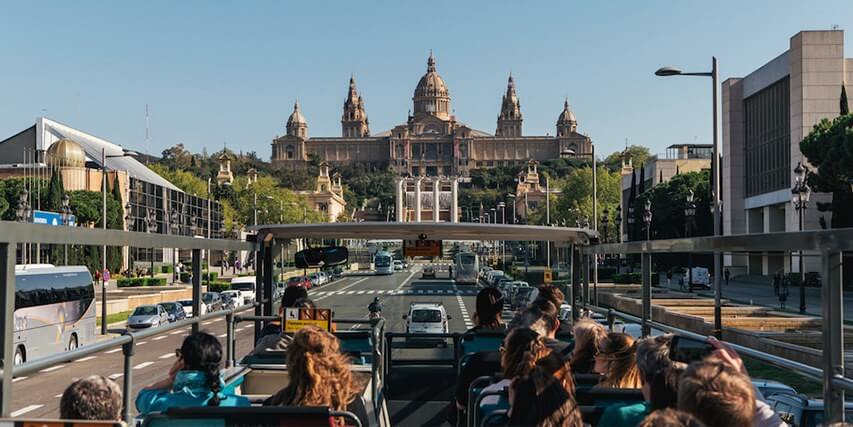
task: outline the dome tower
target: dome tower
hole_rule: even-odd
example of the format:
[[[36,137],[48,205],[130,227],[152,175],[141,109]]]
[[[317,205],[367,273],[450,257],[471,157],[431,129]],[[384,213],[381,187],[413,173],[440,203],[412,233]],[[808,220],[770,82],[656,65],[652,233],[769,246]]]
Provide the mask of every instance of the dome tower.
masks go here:
[[[347,98],[343,106],[343,112],[341,121],[342,127],[342,137],[355,138],[365,137],[369,136],[369,123],[362,98],[357,91],[354,77],[350,77],[349,89]]]
[[[297,100],[294,105],[294,109],[292,113],[289,117],[286,126],[286,131],[288,136],[293,136],[304,139],[307,139],[307,132],[308,128],[306,120],[302,114]]]
[[[520,102],[517,96],[514,81],[510,73],[508,80],[506,94],[503,96],[501,110],[497,120],[497,129],[494,135],[504,137],[520,137],[522,128],[522,115],[520,111]]]
[[[557,132],[557,137],[565,137],[577,131],[577,122],[575,116],[569,107],[567,98],[564,103],[564,108],[559,117],[556,124]]]
[[[443,80],[436,70],[434,55],[430,52],[427,71],[420,79],[415,90],[413,98],[415,116],[430,115],[445,120],[450,120],[451,100],[448,90]]]

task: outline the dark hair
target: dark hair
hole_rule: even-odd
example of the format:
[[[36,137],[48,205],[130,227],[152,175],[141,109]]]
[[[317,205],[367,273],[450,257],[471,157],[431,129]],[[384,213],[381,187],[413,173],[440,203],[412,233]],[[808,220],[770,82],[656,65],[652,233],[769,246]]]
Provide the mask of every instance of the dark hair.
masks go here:
[[[524,327],[532,329],[541,335],[546,336],[557,327],[558,315],[556,307],[547,300],[537,300],[535,304],[532,304],[514,318],[510,326],[513,327]]]
[[[703,423],[689,413],[667,408],[668,409],[655,410],[644,419],[637,427],[706,427]]]
[[[61,397],[60,406],[60,418],[78,420],[110,420],[115,421],[120,420],[122,407],[122,392],[119,386],[113,380],[97,375],[93,375],[75,381],[65,389]]]
[[[528,374],[534,369],[538,360],[547,355],[550,351],[544,342],[542,336],[535,331],[529,328],[522,327],[511,330],[505,338],[502,353],[502,371],[504,378],[509,379]]]
[[[289,308],[315,308],[315,306],[314,302],[310,299],[306,297],[307,298],[301,298],[293,302],[293,305]]]
[[[565,296],[563,292],[556,286],[552,285],[544,285],[537,288],[539,292],[536,300],[546,300],[550,302],[558,309],[565,300]]]
[[[208,402],[208,406],[219,406],[220,402],[219,392],[221,391],[219,371],[219,367],[222,357],[222,347],[219,341],[214,336],[204,332],[200,332],[190,335],[185,338],[181,347],[181,357],[184,366],[184,370],[192,370],[204,372],[207,376],[208,385],[213,394]]]
[[[583,423],[579,408],[572,396],[554,377],[538,368],[529,374],[515,379],[511,386],[514,392],[514,399],[509,422],[510,426],[532,426],[549,427],[553,426],[570,427],[581,427]]]
[[[476,301],[476,310],[474,314],[474,321],[477,326],[494,328],[502,325],[501,315],[503,307],[503,294],[496,288],[487,287],[483,289],[477,294]]]
[[[307,299],[308,295],[307,290],[299,286],[289,286],[285,288],[284,296],[283,294],[282,299],[282,307],[290,308],[295,307],[295,301],[302,299]]]

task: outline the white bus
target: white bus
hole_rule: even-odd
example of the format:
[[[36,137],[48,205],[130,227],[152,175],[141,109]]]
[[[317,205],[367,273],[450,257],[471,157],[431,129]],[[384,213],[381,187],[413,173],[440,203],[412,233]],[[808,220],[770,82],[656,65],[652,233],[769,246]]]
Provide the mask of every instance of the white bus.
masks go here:
[[[458,251],[454,257],[453,272],[453,281],[458,285],[476,285],[478,280],[479,271],[478,258],[476,254],[468,251]]]
[[[69,266],[59,267],[39,265],[16,267],[13,347],[15,348],[14,359],[15,365],[31,360],[70,350],[96,341],[95,291],[92,277],[86,266]]]
[[[377,275],[388,275],[394,273],[393,259],[391,253],[384,251],[378,251],[374,257],[374,268]]]

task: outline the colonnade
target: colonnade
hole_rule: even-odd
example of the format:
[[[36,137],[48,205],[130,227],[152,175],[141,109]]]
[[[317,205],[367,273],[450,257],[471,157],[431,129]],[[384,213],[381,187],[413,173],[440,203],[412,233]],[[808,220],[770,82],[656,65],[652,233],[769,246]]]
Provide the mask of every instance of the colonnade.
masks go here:
[[[405,222],[410,221],[417,222],[421,222],[423,217],[422,192],[425,189],[424,185],[427,181],[432,183],[433,212],[432,217],[433,222],[440,222],[440,194],[442,185],[449,182],[451,189],[450,217],[450,222],[455,223],[459,222],[458,207],[458,179],[454,177],[449,178],[443,177],[438,177],[430,178],[422,177],[402,178],[397,178],[395,183],[396,197],[395,214],[397,222]],[[406,206],[406,197],[409,183],[413,183],[414,189],[414,206],[410,207]],[[407,213],[411,208],[413,215],[410,219]]]

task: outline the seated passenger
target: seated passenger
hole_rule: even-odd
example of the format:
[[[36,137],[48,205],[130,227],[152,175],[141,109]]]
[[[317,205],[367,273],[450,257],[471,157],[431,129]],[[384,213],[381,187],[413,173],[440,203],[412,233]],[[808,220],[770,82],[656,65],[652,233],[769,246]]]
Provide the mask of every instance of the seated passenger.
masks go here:
[[[672,334],[642,339],[637,342],[636,361],[637,368],[642,386],[641,388],[645,401],[628,405],[609,405],[598,422],[602,425],[636,425],[641,421],[651,412],[661,409],[677,407],[677,384],[680,376],[686,364],[670,360],[670,346]]]
[[[263,336],[258,340],[254,349],[249,354],[249,356],[266,355],[271,355],[280,354],[286,350],[292,341],[292,334],[283,332],[281,321],[278,321],[278,332],[275,334],[270,334]],[[304,298],[290,301],[288,306],[282,305],[279,310],[279,315],[283,320],[284,312],[284,308],[315,308],[313,303],[310,299]],[[304,288],[291,287],[287,289],[300,289],[304,292]]]
[[[668,408],[655,411],[644,419],[637,427],[707,427],[695,417],[685,412]],[[599,425],[605,425],[600,422]]]
[[[540,368],[536,368],[530,374],[515,378],[509,389],[509,400],[510,404],[509,417],[509,426],[580,427],[584,425],[581,416],[580,411],[573,396],[551,375]]]
[[[116,382],[108,378],[97,375],[93,375],[75,381],[64,390],[60,402],[60,418],[67,420],[93,420],[120,421],[123,402],[121,389]]]
[[[519,327],[530,328],[543,336],[546,345],[551,349],[566,357],[569,357],[571,350],[569,343],[557,340],[556,334],[560,326],[558,315],[558,310],[549,300],[537,300],[537,303],[532,304],[518,315],[513,321],[512,327]]]
[[[544,285],[539,287],[538,288],[539,292],[536,300],[546,300],[550,302],[559,310],[560,306],[564,303],[565,299],[565,295],[557,286],[551,285]]]
[[[539,360],[547,356],[551,351],[546,345],[542,336],[528,328],[517,328],[510,331],[504,340],[504,345],[500,347],[501,355],[501,364],[503,379],[484,388],[483,393],[499,391],[508,386],[514,378],[531,373]],[[483,399],[484,404],[493,404],[498,402],[498,397],[489,396]]]
[[[284,309],[289,308],[296,307],[295,303],[300,300],[308,299],[308,295],[306,290],[299,286],[288,286],[285,291],[282,297],[282,302],[279,308],[279,319],[272,321],[266,323],[260,333],[258,340],[259,341],[264,337],[268,335],[278,335],[282,333],[282,327],[281,320],[284,315]]]
[[[636,347],[634,339],[628,334],[617,332],[610,332],[599,344],[599,350],[595,360],[595,372],[603,375],[599,385],[603,387],[636,389],[641,387],[640,378],[636,363]]]
[[[308,326],[296,332],[288,349],[286,362],[289,374],[289,384],[263,402],[263,406],[274,406],[327,407],[333,410],[353,412],[358,415],[366,413],[351,371],[347,356],[341,353],[338,339],[330,333],[315,326]]]
[[[249,406],[250,402],[246,397],[221,392],[224,386],[219,367],[222,357],[222,346],[214,336],[204,332],[199,332],[185,337],[180,349],[176,350],[177,359],[171,368],[167,378],[145,388],[140,391],[136,400],[137,411],[143,416],[152,412],[162,412],[174,407],[213,406]]]
[[[607,334],[606,330],[604,326],[590,319],[580,319],[576,323],[572,330],[575,342],[570,362],[572,367],[572,371],[576,374],[589,374],[594,373],[595,358],[598,352],[598,347],[600,342]]]
[[[476,332],[482,330],[492,330],[505,331],[506,327],[503,322],[501,317],[504,301],[503,296],[499,289],[488,287],[479,291],[476,298],[476,310],[473,316],[475,326],[465,332]]]
[[[678,409],[690,413],[709,427],[750,427],[754,425],[756,408],[754,387],[747,376],[723,362],[706,360],[689,364],[678,385]]]

